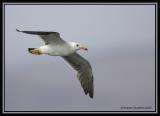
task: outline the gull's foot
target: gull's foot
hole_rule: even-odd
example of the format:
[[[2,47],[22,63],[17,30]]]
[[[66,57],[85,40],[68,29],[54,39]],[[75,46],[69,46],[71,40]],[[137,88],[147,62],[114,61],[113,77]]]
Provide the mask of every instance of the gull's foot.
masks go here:
[[[28,48],[28,50],[31,54],[36,55],[41,55],[42,53],[39,49],[33,48]]]

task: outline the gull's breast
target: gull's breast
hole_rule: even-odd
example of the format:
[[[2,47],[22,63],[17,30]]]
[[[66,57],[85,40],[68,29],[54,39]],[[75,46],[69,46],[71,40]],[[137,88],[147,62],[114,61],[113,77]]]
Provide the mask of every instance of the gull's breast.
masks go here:
[[[55,46],[51,45],[48,45],[48,49],[49,51],[48,55],[55,56],[67,56],[73,53],[74,51],[70,46],[66,45],[53,45]]]

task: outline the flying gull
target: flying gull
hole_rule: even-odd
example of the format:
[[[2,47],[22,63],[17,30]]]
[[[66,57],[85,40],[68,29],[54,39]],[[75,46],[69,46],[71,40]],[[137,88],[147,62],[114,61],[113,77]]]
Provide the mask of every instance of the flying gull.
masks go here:
[[[45,45],[40,47],[41,48],[28,48],[28,51],[32,54],[36,55],[47,54],[51,56],[60,56],[72,66],[78,73],[77,72],[77,77],[79,80],[84,91],[86,95],[89,94],[90,98],[93,98],[94,89],[93,84],[93,76],[92,69],[90,64],[86,59],[79,55],[76,51],[81,50],[89,50],[85,47],[84,47],[79,43],[71,42],[67,42],[63,40],[58,32],[54,32],[36,31],[21,31],[17,29],[15,29],[19,32],[22,32],[27,34],[31,34],[40,36],[40,38],[44,41]]]

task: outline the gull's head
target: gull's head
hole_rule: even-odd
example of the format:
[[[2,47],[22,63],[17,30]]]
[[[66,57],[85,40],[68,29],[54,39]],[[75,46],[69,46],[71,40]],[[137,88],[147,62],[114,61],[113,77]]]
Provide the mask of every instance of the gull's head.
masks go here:
[[[83,50],[87,51],[88,49],[81,44],[79,43],[71,42],[71,43],[72,49],[73,47],[76,51],[79,50]]]

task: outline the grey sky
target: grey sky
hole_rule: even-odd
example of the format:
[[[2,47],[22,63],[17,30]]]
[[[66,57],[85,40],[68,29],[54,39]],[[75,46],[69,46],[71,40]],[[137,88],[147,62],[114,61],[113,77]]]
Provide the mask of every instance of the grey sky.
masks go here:
[[[5,94],[5,106],[6,111],[31,111],[58,111],[62,110],[71,111],[91,110],[98,111],[120,111],[122,106],[130,106],[143,107],[150,106],[152,109],[138,109],[141,110],[154,110],[155,106],[155,60],[155,9],[154,5],[6,5],[5,8]],[[76,72],[70,68],[62,58],[58,57],[53,57],[45,55],[38,56],[34,56],[28,53],[28,48],[33,47],[40,47],[43,43],[38,36],[24,34],[16,32],[16,28],[23,30],[50,31],[56,31],[60,33],[62,38],[67,41],[79,42],[85,45],[90,50],[87,52],[77,52],[87,59],[88,59],[92,66],[94,77],[95,92],[93,100],[85,95],[76,76]]]

